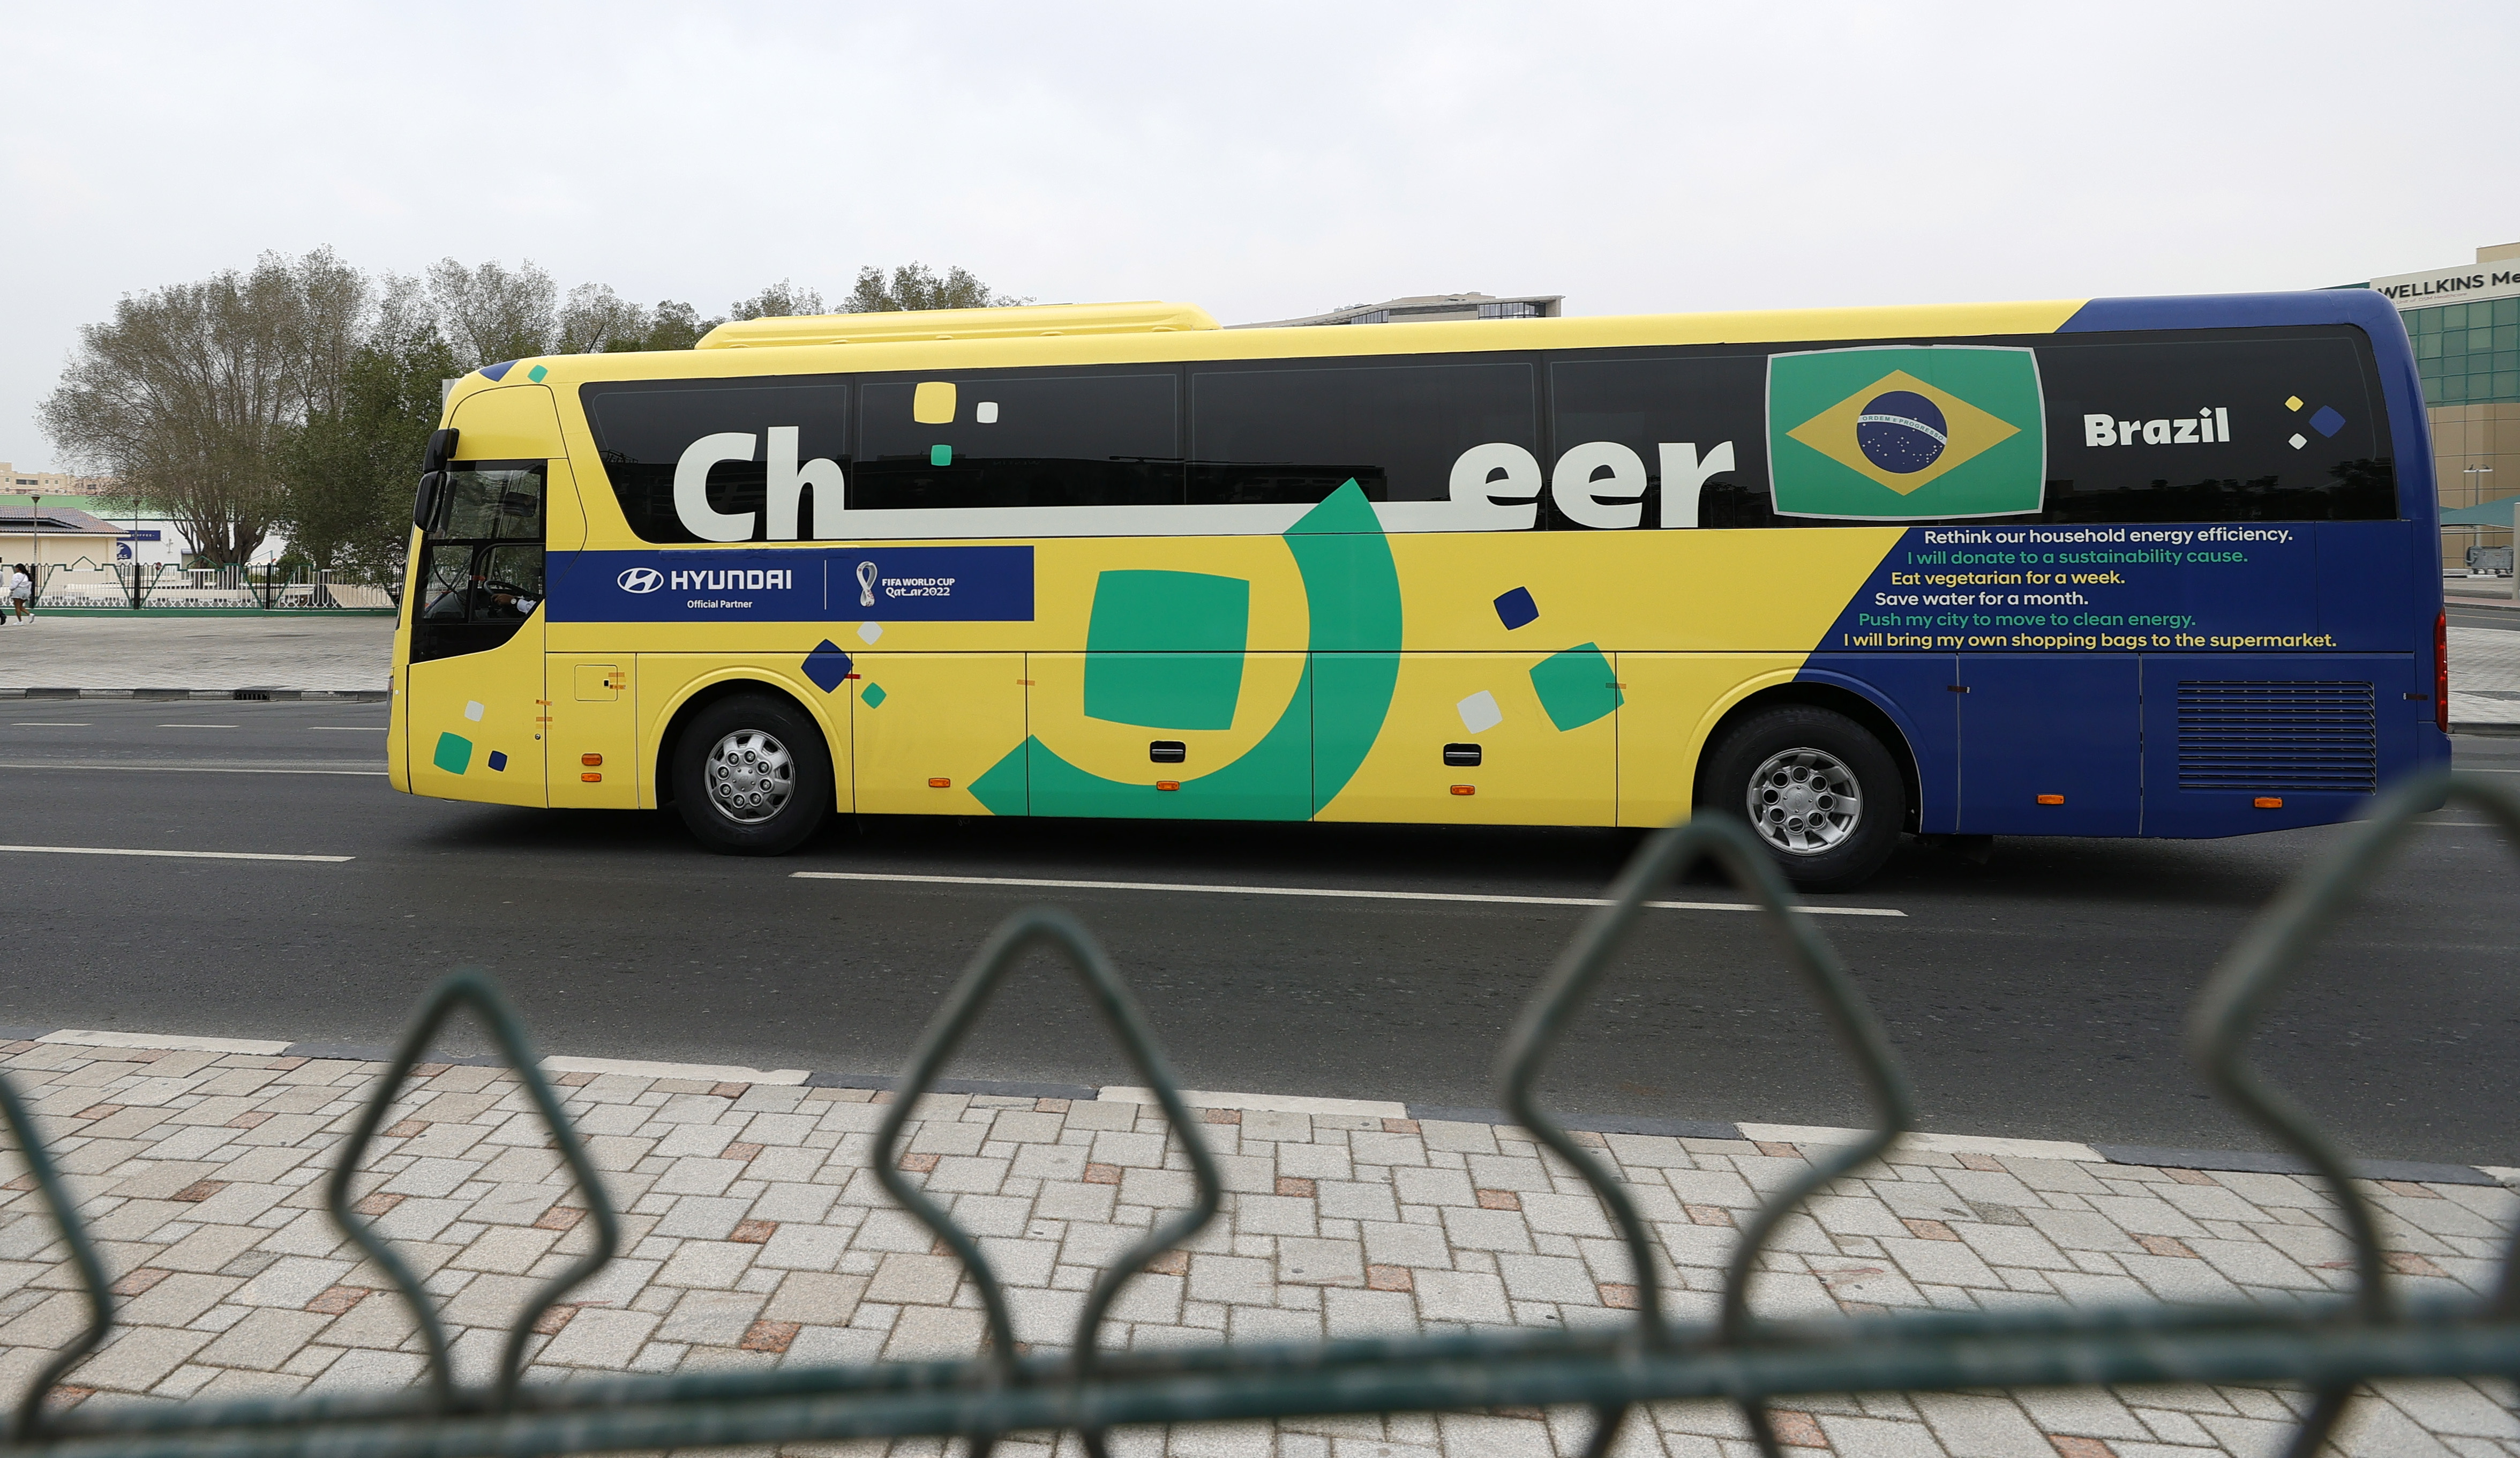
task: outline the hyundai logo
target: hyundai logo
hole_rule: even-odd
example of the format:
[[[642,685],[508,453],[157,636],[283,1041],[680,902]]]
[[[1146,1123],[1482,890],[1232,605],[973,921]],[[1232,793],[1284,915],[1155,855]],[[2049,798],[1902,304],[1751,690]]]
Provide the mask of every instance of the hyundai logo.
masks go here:
[[[663,573],[652,568],[639,567],[624,570],[617,577],[617,585],[627,593],[644,594],[658,590],[664,583]]]

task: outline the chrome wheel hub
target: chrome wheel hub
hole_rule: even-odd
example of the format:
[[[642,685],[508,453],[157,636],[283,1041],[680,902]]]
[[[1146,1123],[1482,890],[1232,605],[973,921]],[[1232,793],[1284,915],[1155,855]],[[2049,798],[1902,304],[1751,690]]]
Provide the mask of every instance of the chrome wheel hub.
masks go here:
[[[763,731],[745,729],[732,732],[719,739],[703,765],[703,782],[711,803],[724,817],[741,824],[756,824],[777,815],[794,791],[793,757],[778,740]]]
[[[1815,855],[1840,845],[1855,832],[1862,815],[1861,787],[1852,771],[1831,753],[1812,749],[1791,749],[1770,756],[1750,778],[1746,809],[1760,836],[1772,846],[1792,854]]]

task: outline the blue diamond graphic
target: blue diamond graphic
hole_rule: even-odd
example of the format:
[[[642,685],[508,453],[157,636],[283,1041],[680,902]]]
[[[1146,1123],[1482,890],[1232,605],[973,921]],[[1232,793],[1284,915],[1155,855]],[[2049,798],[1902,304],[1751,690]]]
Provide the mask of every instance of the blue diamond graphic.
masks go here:
[[[1508,630],[1517,629],[1535,620],[1540,615],[1535,601],[1527,588],[1517,587],[1494,598],[1494,608],[1503,625]]]
[[[807,677],[826,693],[835,692],[853,669],[850,656],[826,638],[803,660],[802,670]]]
[[[486,761],[488,767],[494,771],[504,771],[508,763],[508,755],[502,751],[494,751],[488,754]]]
[[[2331,406],[2323,406],[2311,418],[2310,425],[2324,437],[2333,437],[2346,424],[2346,418]]]

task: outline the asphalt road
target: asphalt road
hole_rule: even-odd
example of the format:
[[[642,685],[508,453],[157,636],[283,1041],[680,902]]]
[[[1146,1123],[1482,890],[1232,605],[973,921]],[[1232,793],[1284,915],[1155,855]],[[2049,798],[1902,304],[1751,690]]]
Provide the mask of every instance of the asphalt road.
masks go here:
[[[393,795],[382,775],[383,706],[0,701],[0,837],[13,845],[350,855],[348,862],[238,861],[0,851],[0,1023],[383,1045],[435,977],[470,963],[501,977],[550,1053],[892,1072],[967,958],[1001,916],[1040,900],[1070,907],[1103,938],[1192,1087],[1493,1107],[1492,1059],[1505,1029],[1583,909],[1510,902],[1357,899],[801,879],[794,872],[1122,881],[1576,897],[1596,894],[1639,842],[1634,833],[919,819],[843,822],[791,858],[742,861],[698,853],[668,816],[465,806]],[[1911,845],[1867,888],[1822,903],[1906,913],[1822,919],[1895,1038],[1932,1131],[2228,1149],[2269,1146],[2217,1103],[2184,1063],[2180,1030],[2191,993],[2258,909],[2341,832],[2328,828],[2221,842],[2002,841],[1987,864]],[[2516,881],[2493,833],[2456,810],[2435,816],[2267,1024],[2256,1044],[2262,1066],[2371,1157],[2520,1163],[2520,1004],[2514,1001]],[[1655,911],[1551,1070],[1551,1099],[1576,1112],[1845,1125],[1867,1111],[1820,1018],[1752,916],[1721,911]],[[1093,1024],[1067,976],[1045,963],[1008,988],[952,1072],[968,1078],[1143,1082]],[[2460,764],[2520,778],[2520,739],[2460,739]],[[444,1046],[482,1051],[477,1031],[459,1028]],[[1674,896],[1729,900],[1711,884]]]

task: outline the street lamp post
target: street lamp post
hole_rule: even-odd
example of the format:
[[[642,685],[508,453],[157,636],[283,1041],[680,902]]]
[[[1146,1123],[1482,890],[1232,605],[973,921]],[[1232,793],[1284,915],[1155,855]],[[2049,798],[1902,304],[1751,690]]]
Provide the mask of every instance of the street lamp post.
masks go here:
[[[42,576],[40,542],[41,516],[40,511],[41,493],[30,493],[30,554],[33,560],[30,564],[30,597],[27,610],[30,620],[40,603]]]

